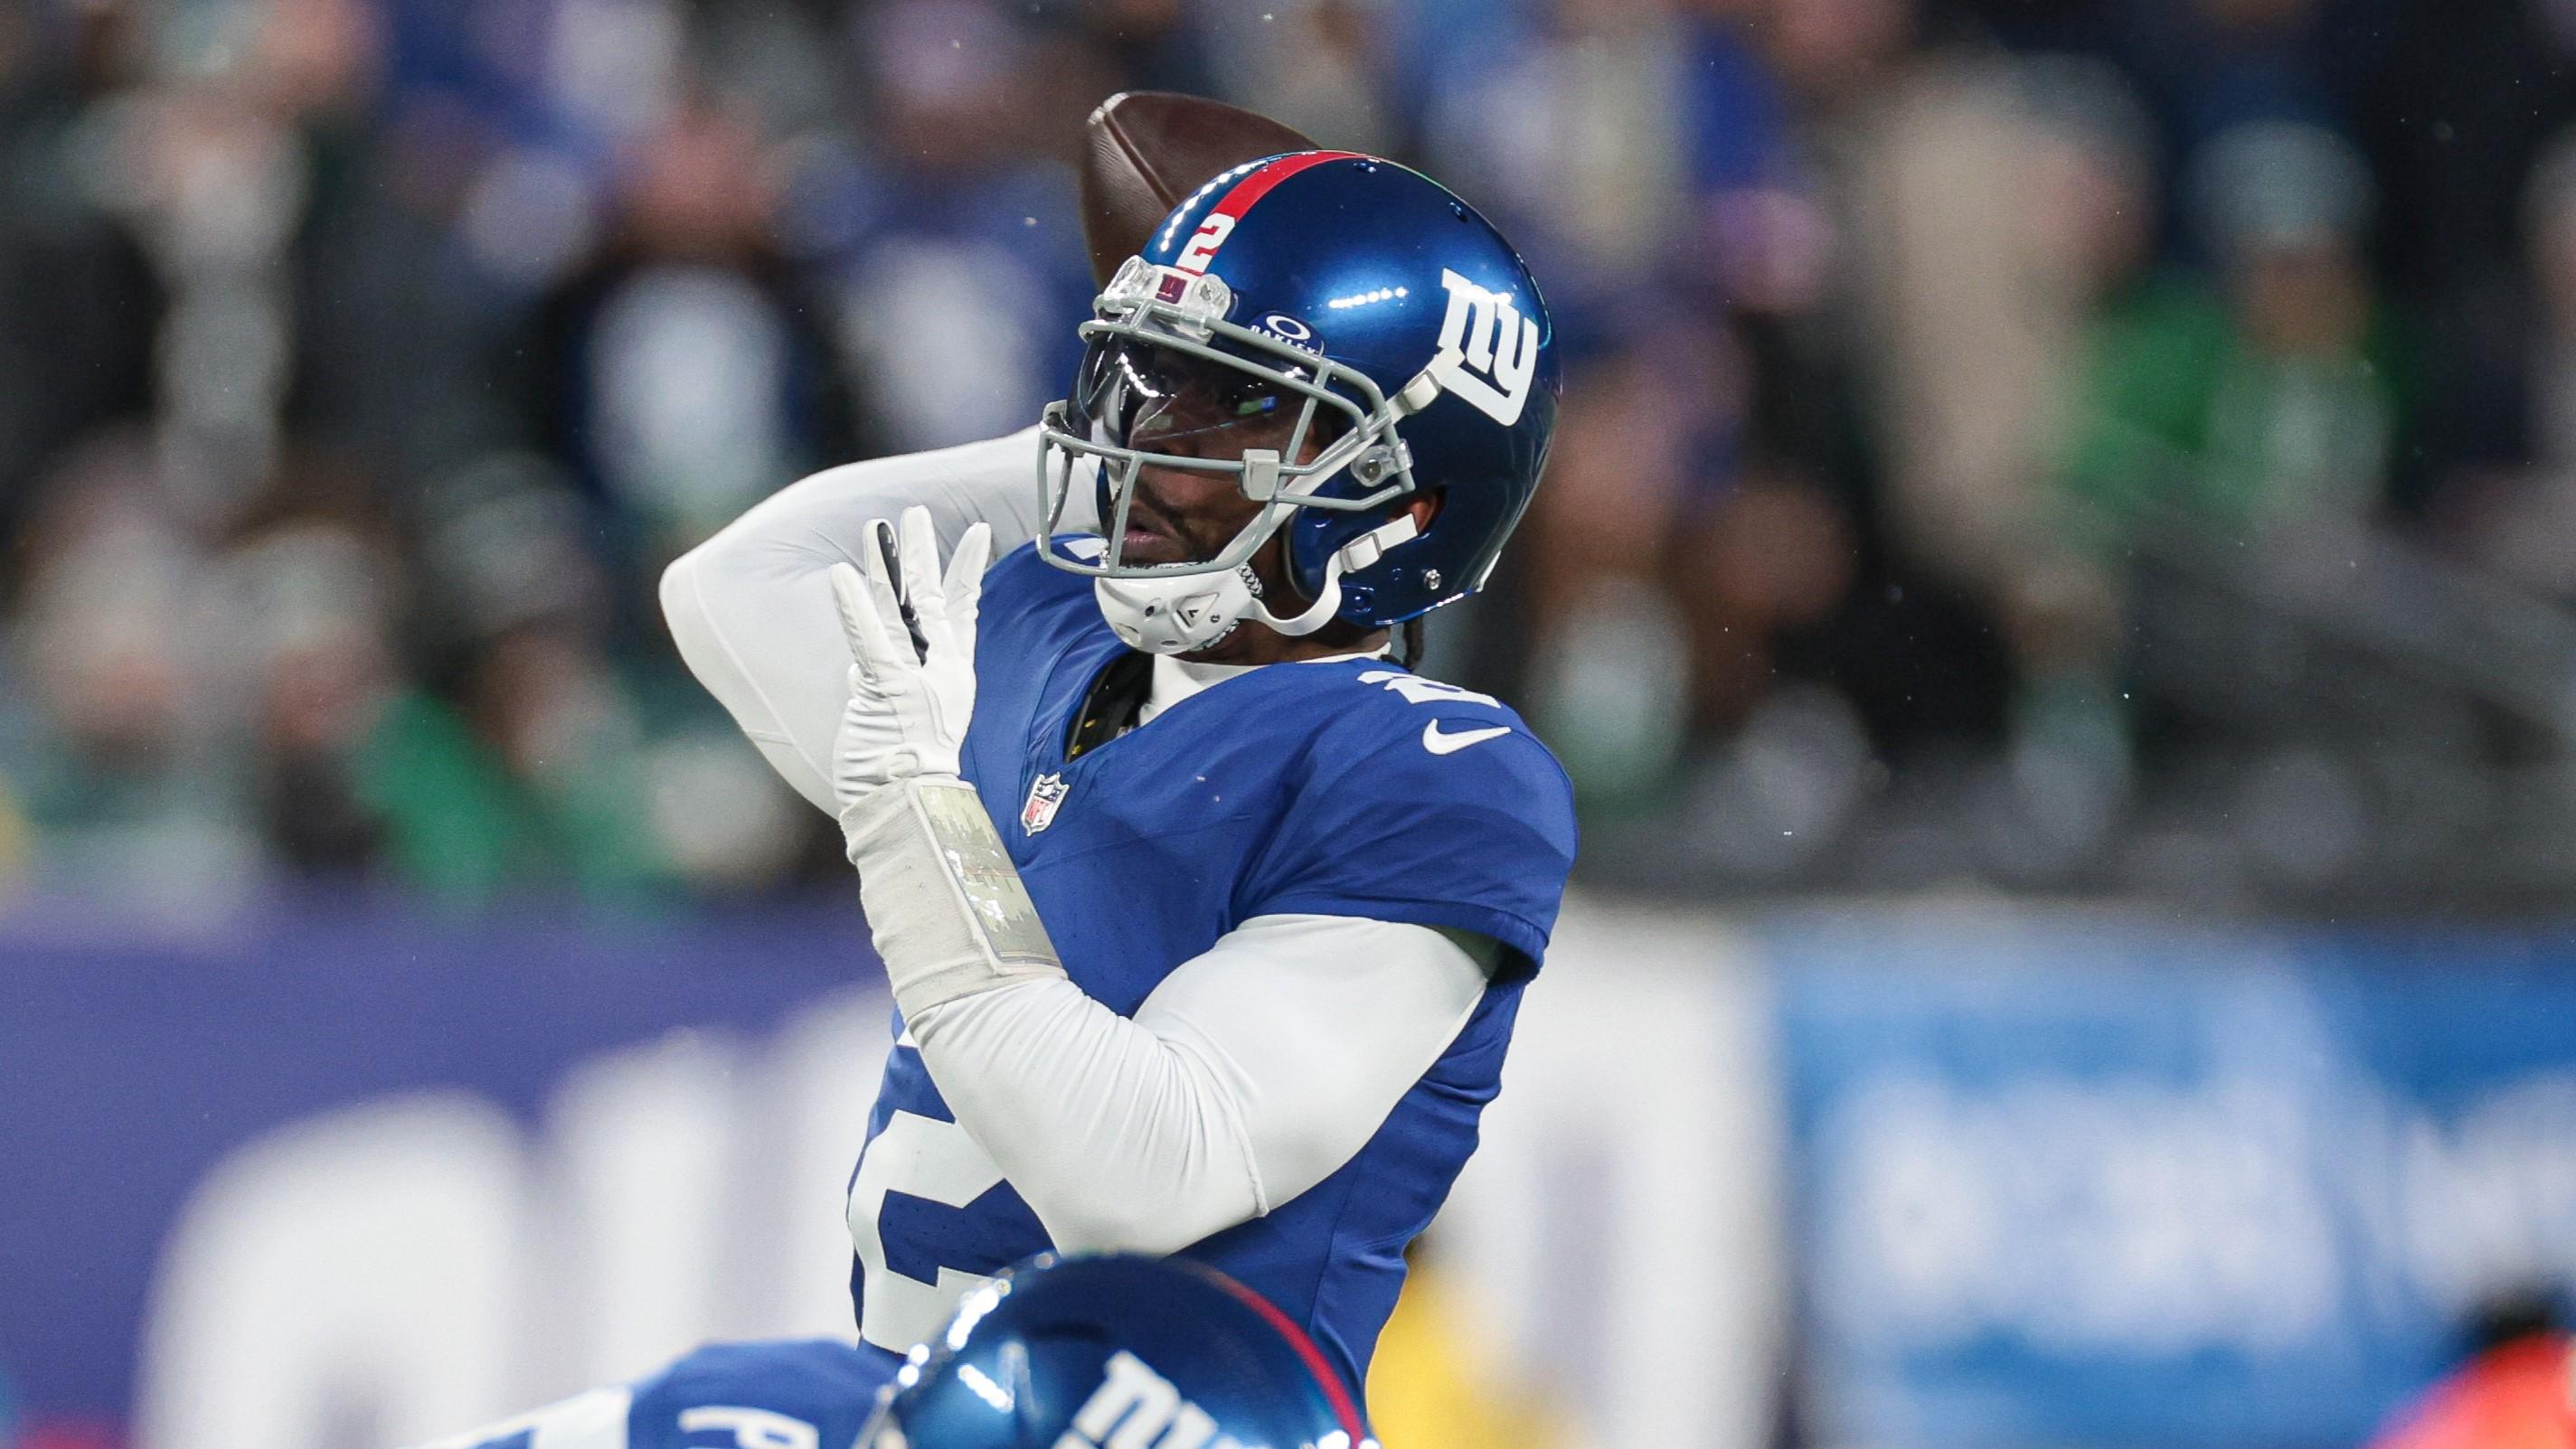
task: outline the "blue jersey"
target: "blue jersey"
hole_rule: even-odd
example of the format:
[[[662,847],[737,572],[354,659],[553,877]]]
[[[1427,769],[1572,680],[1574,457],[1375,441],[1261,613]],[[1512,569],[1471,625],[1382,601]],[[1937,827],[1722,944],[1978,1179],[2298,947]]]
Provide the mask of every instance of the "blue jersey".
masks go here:
[[[849,1449],[872,1416],[880,1388],[892,1381],[902,1360],[878,1350],[826,1340],[717,1345],[699,1349],[660,1373],[628,1387],[596,1390],[472,1434],[435,1442],[423,1449]]]
[[[1403,1279],[1403,1249],[1429,1221],[1476,1144],[1478,1114],[1493,1096],[1521,992],[1541,962],[1574,852],[1571,788],[1556,761],[1506,706],[1373,659],[1252,669],[1173,704],[1146,726],[1066,759],[1076,712],[1102,670],[1125,650],[1098,613],[1089,579],[1051,568],[1024,547],[993,566],[984,583],[976,653],[977,703],[962,758],[1074,983],[1111,1010],[1130,1016],[1169,973],[1251,918],[1280,914],[1341,915],[1465,930],[1499,941],[1507,959],[1461,1033],[1350,1162],[1304,1194],[1187,1250],[1279,1306],[1316,1341],[1355,1390]],[[956,1122],[913,1047],[897,1036],[848,1206],[859,1262],[852,1279],[864,1339],[897,1350],[931,1335],[967,1286],[1052,1245],[1036,1216]]]

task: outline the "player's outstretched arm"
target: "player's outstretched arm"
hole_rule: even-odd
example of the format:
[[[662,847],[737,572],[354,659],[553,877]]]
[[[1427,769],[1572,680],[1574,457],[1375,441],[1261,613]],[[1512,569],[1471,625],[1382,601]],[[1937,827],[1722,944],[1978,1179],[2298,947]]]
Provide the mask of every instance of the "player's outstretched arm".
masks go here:
[[[871,525],[916,506],[925,509],[944,553],[953,549],[973,524],[987,526],[999,553],[1031,540],[1040,525],[1036,432],[1029,430],[984,443],[847,465],[815,474],[784,489],[669,566],[661,582],[662,608],[684,660],[790,785],[826,812],[839,809],[829,779],[831,751],[847,698],[840,681],[848,658],[826,577],[832,565],[858,561]],[[1068,532],[1094,529],[1089,489],[1072,489],[1069,509],[1083,511],[1060,522]]]

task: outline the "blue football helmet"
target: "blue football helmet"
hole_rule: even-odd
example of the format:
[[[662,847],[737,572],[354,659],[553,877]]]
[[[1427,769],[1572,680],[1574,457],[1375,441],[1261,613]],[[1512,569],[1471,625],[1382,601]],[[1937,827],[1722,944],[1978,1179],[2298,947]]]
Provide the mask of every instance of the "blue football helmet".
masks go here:
[[[1313,150],[1249,163],[1217,176],[1172,212],[1145,252],[1118,271],[1081,330],[1089,346],[1071,395],[1045,412],[1038,473],[1045,513],[1038,548],[1050,564],[1093,577],[1105,617],[1130,646],[1180,654],[1209,646],[1246,618],[1301,636],[1335,619],[1378,629],[1481,589],[1540,480],[1561,386],[1551,321],[1529,268],[1489,222],[1441,185],[1398,164],[1354,153]],[[1261,510],[1211,557],[1176,564],[1125,558],[1129,514],[1145,467],[1227,476]],[[1309,604],[1282,617],[1266,606],[1251,558],[1284,527],[1288,575]],[[1096,488],[1102,540],[1057,538],[1075,488]],[[1408,504],[1420,494],[1437,496],[1438,512],[1417,529]]]
[[[941,1337],[913,1351],[853,1449],[1117,1449],[1146,1445],[1185,1449],[1376,1449],[1350,1395],[1309,1340],[1277,1309],[1219,1272],[1189,1260],[1120,1255],[1032,1260],[969,1295]]]

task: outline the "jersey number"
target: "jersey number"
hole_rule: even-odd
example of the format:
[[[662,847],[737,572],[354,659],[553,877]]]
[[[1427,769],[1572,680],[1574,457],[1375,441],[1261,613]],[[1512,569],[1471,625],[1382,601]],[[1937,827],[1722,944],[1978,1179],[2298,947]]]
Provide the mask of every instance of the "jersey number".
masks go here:
[[[900,1353],[936,1335],[962,1297],[1012,1263],[1045,1245],[1045,1231],[987,1154],[957,1123],[897,1110],[863,1152],[848,1201],[848,1221],[861,1273],[861,1338],[873,1345]]]
[[[1499,708],[1500,701],[1493,696],[1466,690],[1458,686],[1403,671],[1373,670],[1359,674],[1357,683],[1377,685],[1400,695],[1410,704],[1423,705],[1469,704]]]

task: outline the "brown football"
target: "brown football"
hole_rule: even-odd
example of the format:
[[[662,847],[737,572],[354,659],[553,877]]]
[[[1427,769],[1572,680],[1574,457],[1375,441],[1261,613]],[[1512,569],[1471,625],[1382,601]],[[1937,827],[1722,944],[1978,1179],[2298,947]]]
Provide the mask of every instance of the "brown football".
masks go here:
[[[1245,162],[1280,153],[1316,149],[1314,142],[1297,131],[1251,111],[1208,99],[1164,92],[1124,92],[1105,100],[1087,119],[1080,175],[1082,222],[1096,280],[1104,285],[1120,264],[1140,251],[1171,208],[1211,177]]]

